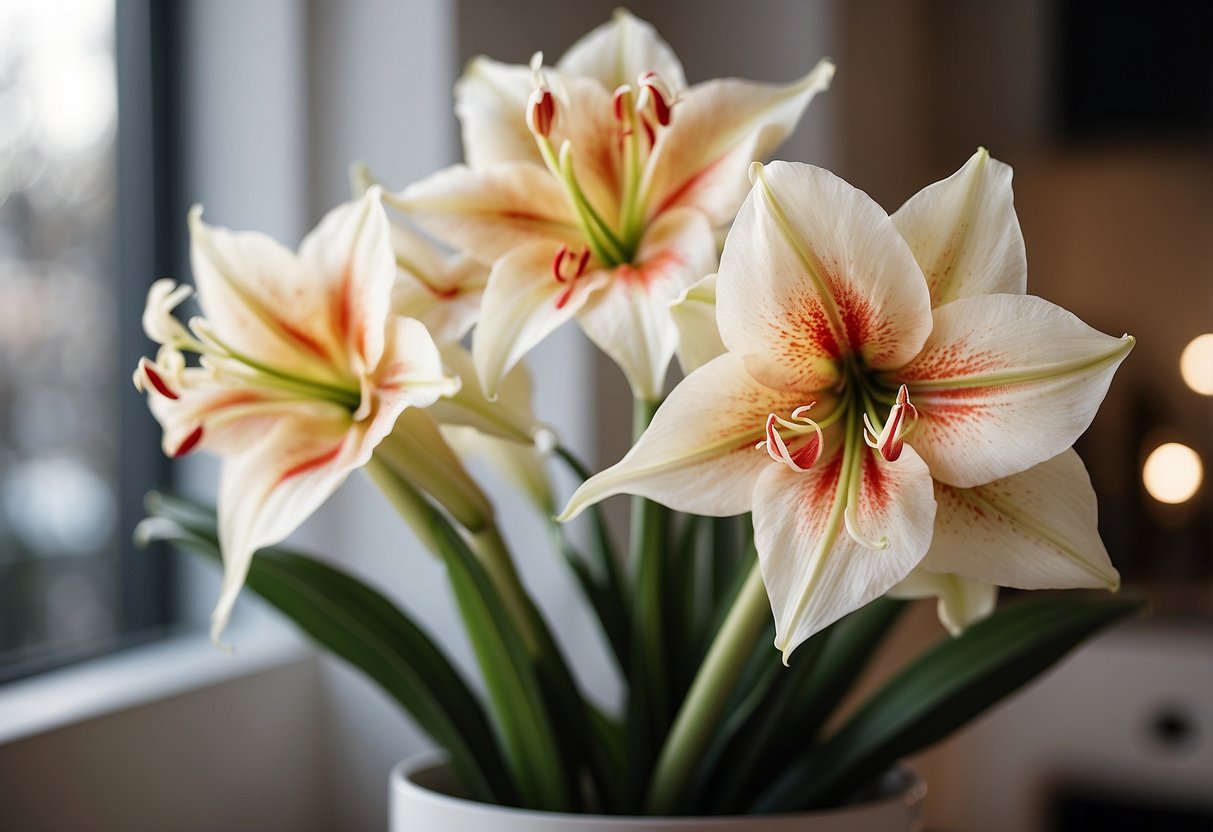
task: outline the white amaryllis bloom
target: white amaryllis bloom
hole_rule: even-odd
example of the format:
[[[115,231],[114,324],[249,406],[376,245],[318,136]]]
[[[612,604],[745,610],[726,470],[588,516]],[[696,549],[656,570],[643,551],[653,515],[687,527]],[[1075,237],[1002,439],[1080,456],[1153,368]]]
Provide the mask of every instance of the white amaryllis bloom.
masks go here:
[[[625,371],[635,395],[648,400],[658,399],[679,337],[669,306],[685,289],[716,269],[715,231],[728,226],[746,193],[746,167],[786,138],[813,96],[828,85],[834,66],[825,60],[801,81],[782,86],[730,79],[710,81],[687,88],[680,62],[649,25],[620,10],[612,21],[586,35],[552,68],[543,67],[540,55],[529,68],[476,58],[455,88],[467,164],[445,169],[389,199],[439,239],[492,266],[473,346],[478,375],[491,398],[506,372],[553,330],[575,316],[590,338]]]
[[[446,375],[436,346],[422,323],[390,313],[389,306],[396,271],[385,214],[375,188],[364,197],[333,209],[303,241],[297,255],[261,233],[237,233],[203,224],[198,206],[190,212],[191,260],[202,315],[183,327],[172,312],[191,292],[165,279],[152,286],[144,318],[145,331],[162,346],[154,362],[143,358],[133,378],[162,427],[164,451],[173,456],[204,449],[224,458],[218,503],[219,533],[224,562],[222,593],[212,617],[212,638],[220,639],[256,549],[279,542],[299,526],[354,470],[364,465],[406,407],[425,407],[458,388],[458,380]],[[186,366],[185,353],[199,355],[198,366]]]
[[[924,191],[897,224],[864,194],[821,168],[779,162],[753,168],[754,185],[726,242],[718,279],[718,323],[727,352],[688,376],[661,406],[648,430],[621,462],[585,483],[569,502],[564,519],[613,493],[634,493],[699,514],[726,515],[752,510],[758,554],[777,624],[777,645],[785,654],[818,630],[898,585],[933,550],[930,569],[1013,587],[1116,585],[1102,546],[1092,546],[1093,517],[1080,511],[1063,517],[1050,464],[1087,428],[1133,338],[1101,335],[1063,309],[1022,292],[1022,248],[1012,213],[991,211],[980,187],[958,202],[942,183]],[[954,184],[979,185],[963,171]],[[932,295],[953,299],[932,309]]]

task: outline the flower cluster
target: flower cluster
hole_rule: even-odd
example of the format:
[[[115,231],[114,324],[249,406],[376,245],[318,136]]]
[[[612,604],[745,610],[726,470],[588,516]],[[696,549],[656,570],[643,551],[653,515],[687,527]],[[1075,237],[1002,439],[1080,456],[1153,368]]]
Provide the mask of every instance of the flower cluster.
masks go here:
[[[573,318],[625,374],[638,401],[661,402],[668,365],[676,353],[686,373],[627,456],[577,489],[561,520],[615,493],[637,494],[683,512],[719,516],[752,512],[755,544],[784,657],[811,635],[881,595],[938,596],[942,621],[955,633],[992,610],[997,587],[1116,587],[1119,581],[1095,530],[1094,494],[1071,445],[1089,423],[1132,339],[1108,337],[1027,291],[1024,246],[1012,203],[1011,170],[980,149],[955,175],[922,191],[891,216],[856,189],[821,168],[783,162],[755,163],[788,135],[835,70],[828,60],[787,86],[728,79],[688,86],[680,62],[649,25],[621,11],[549,67],[538,53],[527,67],[474,59],[455,89],[466,161],[392,194],[361,176],[364,194],[331,212],[293,254],[264,236],[209,227],[191,212],[191,256],[201,315],[184,326],[172,313],[191,291],[166,280],[152,286],[143,326],[161,350],[135,371],[172,456],[205,449],[226,459],[218,505],[226,576],[214,623],[219,637],[256,549],[282,540],[377,451],[471,532],[492,512],[448,446],[489,437],[517,444],[491,452],[524,473],[541,506],[552,503],[532,455],[550,445],[551,433],[532,417],[522,356],[557,327]],[[414,225],[458,253],[440,251]],[[470,354],[458,343],[474,327]]]

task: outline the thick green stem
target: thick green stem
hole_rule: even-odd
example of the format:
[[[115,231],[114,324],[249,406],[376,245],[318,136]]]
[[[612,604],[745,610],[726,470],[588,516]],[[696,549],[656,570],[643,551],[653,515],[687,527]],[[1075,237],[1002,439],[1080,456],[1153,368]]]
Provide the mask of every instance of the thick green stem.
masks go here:
[[[627,767],[629,795],[635,807],[639,809],[657,752],[668,728],[671,712],[666,661],[666,637],[664,594],[666,510],[650,500],[635,498],[632,505],[631,530],[631,552],[634,569],[633,589],[630,610],[632,615],[629,684],[627,710],[628,758]],[[638,399],[634,413],[634,432],[638,437],[647,426],[658,404]]]
[[[756,562],[729,613],[718,632],[679,712],[657,763],[647,805],[648,813],[658,815],[675,813],[681,805],[686,789],[720,719],[722,710],[753,648],[754,643],[770,616],[770,607],[759,567]]]
[[[543,624],[539,619],[538,612],[522,584],[511,554],[495,523],[491,523],[488,527],[472,535],[472,546],[501,597],[503,604],[518,627],[519,633],[529,653],[535,657],[541,649],[537,634]]]
[[[488,515],[477,514],[479,529],[467,531],[476,553],[529,652],[534,655],[538,648],[534,607],[521,583],[511,556],[494,523],[490,510]],[[369,475],[426,547],[437,554],[441,554],[432,532],[432,517],[439,510],[424,497],[420,484],[413,483],[395,463],[397,459],[377,453],[366,467]]]

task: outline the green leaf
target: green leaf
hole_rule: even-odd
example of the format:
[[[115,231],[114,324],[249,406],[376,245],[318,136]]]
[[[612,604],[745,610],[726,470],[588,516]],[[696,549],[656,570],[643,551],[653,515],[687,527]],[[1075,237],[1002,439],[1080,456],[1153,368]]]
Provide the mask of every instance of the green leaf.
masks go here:
[[[805,748],[812,745],[818,732],[856,682],[905,607],[907,602],[881,598],[854,612],[807,641],[786,669],[776,660],[772,681],[741,722],[726,726],[730,733],[720,738],[728,743],[720,751],[720,758],[713,761],[714,775],[704,787],[699,799],[703,807],[713,813],[741,812],[763,786],[778,777]]]
[[[518,804],[517,790],[509,776],[498,743],[480,703],[462,677],[420,627],[382,595],[346,573],[304,555],[276,548],[259,551],[252,562],[246,585],[286,615],[319,644],[361,670],[392,696],[433,740],[447,751],[458,778],[474,799],[495,803]],[[188,502],[157,494],[148,505],[159,516],[140,527],[145,538],[168,540],[220,562],[221,556],[215,536],[215,513]]]
[[[832,805],[900,760],[938,741],[1020,687],[1033,680],[1094,632],[1143,608],[1143,603],[1134,599],[1059,597],[1030,598],[1003,608],[956,639],[946,639],[901,671],[860,708],[837,733],[799,759],[750,807],[752,811],[766,812]]]
[[[435,513],[432,522],[433,537],[447,567],[453,590],[489,693],[503,738],[506,755],[516,778],[523,803],[529,808],[560,811],[570,808],[576,786],[576,772],[564,770],[558,739],[545,704],[546,700],[533,661],[485,571],[469,547],[444,518]]]

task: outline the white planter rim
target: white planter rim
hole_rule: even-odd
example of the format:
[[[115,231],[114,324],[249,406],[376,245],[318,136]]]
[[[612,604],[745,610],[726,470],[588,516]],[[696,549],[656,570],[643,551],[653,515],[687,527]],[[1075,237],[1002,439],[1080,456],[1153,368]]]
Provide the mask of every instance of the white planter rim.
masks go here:
[[[486,803],[454,795],[425,784],[426,779],[442,778],[447,769],[447,759],[441,752],[428,752],[403,760],[391,770],[391,788],[415,803],[456,811],[468,816],[479,815],[487,823],[494,819],[508,818],[515,821],[595,821],[599,828],[617,826],[621,831],[634,828],[636,823],[660,821],[662,828],[687,828],[736,827],[739,822],[759,823],[764,819],[811,818],[827,819],[844,817],[860,808],[868,810],[896,806],[918,806],[926,796],[926,784],[912,768],[900,764],[892,773],[901,780],[887,796],[840,807],[806,812],[791,812],[762,815],[663,816],[601,815],[539,811]]]

